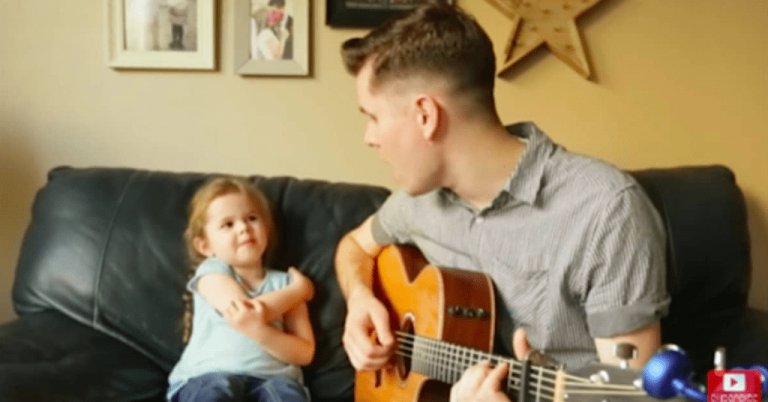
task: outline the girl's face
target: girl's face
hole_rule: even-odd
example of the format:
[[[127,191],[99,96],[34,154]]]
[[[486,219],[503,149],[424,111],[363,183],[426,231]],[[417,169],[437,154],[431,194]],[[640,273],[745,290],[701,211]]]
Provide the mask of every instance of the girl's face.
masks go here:
[[[204,236],[195,239],[195,248],[202,254],[208,257],[215,257],[224,261],[234,268],[261,268],[263,255],[267,247],[268,239],[267,229],[258,211],[246,194],[238,192],[232,192],[220,196],[214,199],[208,207],[203,230]]]

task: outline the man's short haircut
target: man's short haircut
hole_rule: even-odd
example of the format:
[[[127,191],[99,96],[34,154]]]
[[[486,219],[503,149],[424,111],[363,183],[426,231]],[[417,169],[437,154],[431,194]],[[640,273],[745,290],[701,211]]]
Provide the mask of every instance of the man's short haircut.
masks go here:
[[[370,59],[373,63],[373,73],[370,85],[372,90],[378,90],[384,83],[421,75],[437,77],[447,79],[453,93],[473,96],[481,107],[489,107],[495,112],[493,97],[495,74],[495,57],[491,40],[474,18],[457,7],[441,1],[421,6],[401,17],[388,20],[365,36],[347,40],[342,46],[342,56],[346,69],[355,76]]]

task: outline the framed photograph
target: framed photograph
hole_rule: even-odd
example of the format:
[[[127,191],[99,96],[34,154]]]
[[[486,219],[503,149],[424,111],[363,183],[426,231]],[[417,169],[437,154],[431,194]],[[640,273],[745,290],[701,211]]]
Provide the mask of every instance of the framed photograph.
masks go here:
[[[154,69],[188,69],[211,70],[215,69],[214,30],[215,0],[104,0],[105,6],[107,66],[115,68]]]
[[[372,28],[377,26],[389,18],[397,16],[409,11],[422,4],[431,0],[326,0],[326,25],[334,27],[365,28]],[[452,4],[454,0],[444,0],[447,4]]]
[[[309,58],[310,48],[310,0],[235,0],[234,14],[234,64],[236,73],[242,75],[299,76],[308,76],[310,72]]]

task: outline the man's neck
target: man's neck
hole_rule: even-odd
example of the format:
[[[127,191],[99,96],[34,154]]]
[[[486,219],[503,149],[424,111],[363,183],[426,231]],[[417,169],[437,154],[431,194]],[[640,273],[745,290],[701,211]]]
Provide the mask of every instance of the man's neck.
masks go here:
[[[502,124],[477,124],[458,127],[457,133],[453,136],[448,155],[448,173],[446,177],[446,187],[471,204],[477,209],[481,209],[491,204],[507,182],[518,164],[527,145],[517,137],[510,134]]]

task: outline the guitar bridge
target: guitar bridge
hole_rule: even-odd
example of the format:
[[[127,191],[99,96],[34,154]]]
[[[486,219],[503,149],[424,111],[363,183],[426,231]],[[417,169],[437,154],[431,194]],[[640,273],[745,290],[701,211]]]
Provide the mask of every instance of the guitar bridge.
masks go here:
[[[447,313],[452,316],[456,317],[472,319],[490,319],[490,312],[482,308],[470,308],[462,306],[449,306],[447,309]]]

